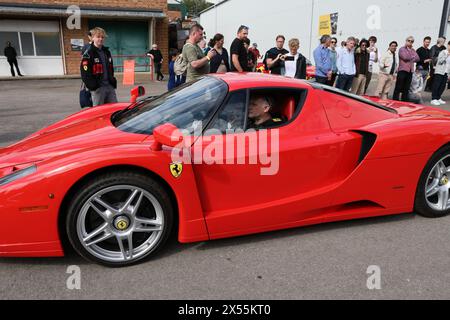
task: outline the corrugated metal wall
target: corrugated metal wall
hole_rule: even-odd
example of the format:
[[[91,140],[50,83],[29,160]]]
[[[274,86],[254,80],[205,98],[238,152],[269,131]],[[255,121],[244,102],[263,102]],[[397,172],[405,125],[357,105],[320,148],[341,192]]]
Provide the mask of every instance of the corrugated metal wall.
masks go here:
[[[389,42],[395,39],[402,46],[407,36],[413,35],[417,38],[416,46],[420,46],[424,37],[430,34],[434,43],[438,35],[444,6],[444,0],[361,0],[357,1],[343,0],[281,0],[277,1],[257,0],[230,0],[200,15],[200,22],[205,28],[209,39],[217,32],[223,33],[226,38],[226,44],[228,48],[236,34],[237,28],[242,24],[250,27],[250,40],[259,44],[260,50],[264,52],[274,46],[276,35],[281,34],[285,35],[287,39],[294,37],[299,38],[301,43],[301,53],[310,58],[314,49],[318,44],[319,32],[319,17],[326,14],[339,13],[337,36],[339,41],[344,40],[351,35],[360,38],[376,35],[379,40],[378,47],[382,50],[387,49]]]

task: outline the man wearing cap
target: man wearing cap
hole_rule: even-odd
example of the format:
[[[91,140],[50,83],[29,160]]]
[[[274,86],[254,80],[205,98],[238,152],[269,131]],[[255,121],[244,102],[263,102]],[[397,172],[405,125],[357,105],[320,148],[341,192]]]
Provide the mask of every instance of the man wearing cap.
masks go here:
[[[155,72],[157,75],[157,80],[159,81],[163,81],[164,77],[161,71],[162,64],[164,60],[161,52],[158,48],[158,44],[153,44],[152,46],[152,50],[150,50],[147,54],[147,56],[150,56],[154,62]]]

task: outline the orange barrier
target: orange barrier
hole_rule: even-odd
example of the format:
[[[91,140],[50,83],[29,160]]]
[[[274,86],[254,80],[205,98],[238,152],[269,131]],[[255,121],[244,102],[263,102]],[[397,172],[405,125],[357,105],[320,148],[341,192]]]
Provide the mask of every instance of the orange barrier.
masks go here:
[[[123,75],[123,85],[134,85],[135,83],[135,61],[133,60],[124,60],[123,62],[124,66]]]

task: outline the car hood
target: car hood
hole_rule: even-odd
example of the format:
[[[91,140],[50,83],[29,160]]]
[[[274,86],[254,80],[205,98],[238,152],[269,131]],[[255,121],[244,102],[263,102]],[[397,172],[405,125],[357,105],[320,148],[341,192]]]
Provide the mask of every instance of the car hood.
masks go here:
[[[9,147],[0,149],[0,169],[7,167],[21,165],[19,164],[33,163],[86,149],[90,149],[103,146],[134,143],[140,143],[148,137],[143,135],[124,132],[117,129],[111,122],[111,116],[115,111],[123,109],[123,105],[118,104],[105,108],[100,108],[96,110],[91,110],[68,117],[60,122],[46,128],[15,144]]]

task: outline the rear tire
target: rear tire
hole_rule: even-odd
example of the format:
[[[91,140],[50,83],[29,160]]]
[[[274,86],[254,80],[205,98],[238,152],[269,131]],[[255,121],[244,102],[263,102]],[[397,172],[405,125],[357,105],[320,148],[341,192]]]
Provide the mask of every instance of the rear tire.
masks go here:
[[[429,218],[440,218],[450,214],[450,146],[446,146],[437,152],[430,160],[426,166],[420,178],[416,194],[415,203],[415,211],[422,216]]]
[[[132,171],[103,174],[87,182],[80,189],[74,196],[69,205],[66,217],[66,230],[70,243],[79,254],[90,261],[110,267],[122,267],[131,265],[155,255],[158,250],[163,246],[170,234],[172,228],[174,212],[170,197],[162,186],[148,176]]]

